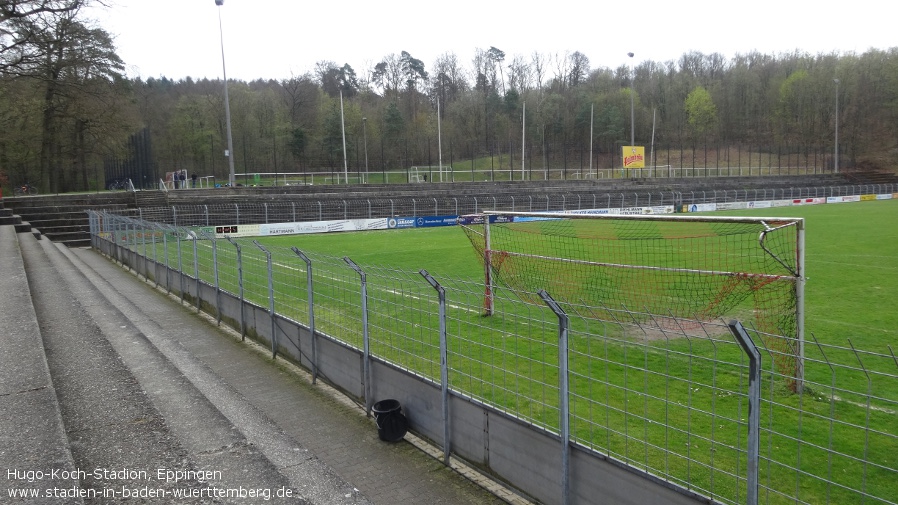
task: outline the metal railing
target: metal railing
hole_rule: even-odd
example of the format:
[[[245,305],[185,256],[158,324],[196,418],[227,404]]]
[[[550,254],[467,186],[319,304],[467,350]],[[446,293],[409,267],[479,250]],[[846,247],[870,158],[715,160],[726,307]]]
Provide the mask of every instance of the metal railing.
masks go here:
[[[898,360],[891,349],[863,350],[829,337],[825,343],[812,337],[805,354],[805,393],[790,395],[773,364],[778,351],[763,344],[774,336],[728,321],[689,320],[622,307],[588,306],[553,299],[551,293],[543,292],[544,305],[525,303],[529,296],[499,289],[493,317],[483,317],[483,281],[360,263],[342,258],[244,240],[220,239],[177,226],[104,213],[90,213],[94,246],[222,320],[222,293],[240,301],[239,315],[227,316],[236,329],[270,343],[273,356],[292,356],[325,379],[345,372],[319,360],[315,342],[334,342],[358,351],[364,364],[360,397],[370,409],[372,388],[381,388],[369,365],[379,361],[442,390],[434,439],[443,446],[446,462],[452,453],[490,468],[490,458],[455,443],[450,434],[464,434],[464,423],[455,422],[451,431],[448,395],[481,405],[557,442],[557,455],[545,454],[545,464],[534,463],[552,484],[540,492],[525,472],[500,476],[546,503],[577,503],[575,490],[599,485],[572,468],[573,452],[618,465],[687,498],[722,503],[895,503],[898,496]],[[290,322],[310,331],[311,351],[282,327]],[[250,326],[245,311],[271,316]],[[619,492],[636,498],[639,492],[618,481]],[[524,449],[489,447],[493,454]]]
[[[664,206],[671,205],[680,207],[698,204],[785,200],[838,197],[857,195],[898,193],[898,184],[774,188],[701,190],[691,191],[617,192],[590,192],[542,194],[514,193],[485,195],[447,196],[428,196],[401,198],[342,198],[254,203],[247,202],[140,208],[131,211],[130,216],[149,221],[180,226],[209,226],[377,218],[404,216],[426,216],[459,215],[490,211],[534,212],[551,211],[573,211],[589,209]]]

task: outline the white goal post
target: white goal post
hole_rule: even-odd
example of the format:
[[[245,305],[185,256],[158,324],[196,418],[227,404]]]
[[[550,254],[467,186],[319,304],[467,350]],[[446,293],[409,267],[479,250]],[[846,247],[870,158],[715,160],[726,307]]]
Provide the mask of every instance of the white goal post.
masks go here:
[[[802,218],[705,216],[676,214],[625,215],[588,213],[490,211],[458,218],[484,266],[484,314],[493,314],[496,289],[510,289],[525,300],[544,289],[560,302],[610,309],[631,307],[646,311],[647,317],[662,324],[672,318],[700,321],[737,319],[757,329],[774,355],[777,371],[788,379],[793,390],[801,391],[803,376],[804,344],[805,226]]]

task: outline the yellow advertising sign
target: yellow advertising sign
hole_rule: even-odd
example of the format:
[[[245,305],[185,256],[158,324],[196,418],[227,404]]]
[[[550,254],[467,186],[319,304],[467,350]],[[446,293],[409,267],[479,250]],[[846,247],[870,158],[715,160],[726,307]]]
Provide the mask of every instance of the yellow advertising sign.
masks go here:
[[[622,150],[623,168],[629,169],[632,168],[645,168],[645,150],[644,146],[623,146]]]
[[[861,195],[860,198],[861,201],[875,201],[876,199],[876,195],[874,194],[871,194],[867,195]]]

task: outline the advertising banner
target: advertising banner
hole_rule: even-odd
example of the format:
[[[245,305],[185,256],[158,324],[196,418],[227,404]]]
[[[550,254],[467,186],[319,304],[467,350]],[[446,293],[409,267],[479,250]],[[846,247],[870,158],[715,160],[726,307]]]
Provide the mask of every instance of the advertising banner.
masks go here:
[[[387,222],[389,229],[397,229],[412,228],[416,226],[414,217],[396,217],[392,218],[389,218]],[[455,224],[454,220],[452,224]]]
[[[706,203],[704,204],[699,204],[683,205],[683,212],[708,212],[717,210],[717,203]]]
[[[292,234],[297,234],[296,223],[278,223],[274,224],[263,224],[259,225],[259,231],[261,236],[293,235]]]
[[[415,221],[415,226],[420,227],[430,227],[453,226],[457,224],[458,220],[458,216],[452,215],[447,215],[443,216],[434,216],[418,217]]]
[[[752,202],[748,202],[748,207],[749,209],[758,208],[758,209],[765,208],[771,208],[772,206],[772,202],[768,201],[750,201]]]
[[[868,194],[866,195],[861,195],[860,198],[861,201],[872,201],[876,200],[876,195]]]
[[[814,198],[792,199],[792,205],[808,205],[821,204],[826,203],[826,198],[819,197],[821,198]]]
[[[255,237],[260,235],[259,225],[255,224],[245,224],[241,225],[235,225],[208,227],[201,227],[200,230],[206,234],[218,238],[233,237],[231,238],[248,237]]]
[[[316,222],[301,222],[295,223],[296,227],[296,232],[300,234],[320,233],[324,233],[328,231],[327,222],[323,221],[318,221]]]
[[[325,221],[327,232],[365,231],[368,230],[387,229],[387,218],[382,218],[380,219],[361,219],[347,220]]]
[[[483,215],[465,215],[458,217],[457,222],[460,225],[470,225],[483,224]]]
[[[721,211],[726,210],[740,210],[748,208],[748,202],[726,202],[722,203],[717,203],[717,210]]]
[[[893,199],[893,195],[891,194],[877,194],[876,197],[877,200],[888,200]]]
[[[826,203],[835,203],[856,202],[861,201],[860,195],[853,195],[849,196],[844,196],[826,197]]]
[[[638,169],[645,168],[645,150],[644,146],[622,146],[622,150],[623,168],[628,169]]]
[[[576,214],[601,215],[615,214],[619,214],[621,210],[620,208],[607,208],[605,209],[585,209],[569,211],[567,213]]]

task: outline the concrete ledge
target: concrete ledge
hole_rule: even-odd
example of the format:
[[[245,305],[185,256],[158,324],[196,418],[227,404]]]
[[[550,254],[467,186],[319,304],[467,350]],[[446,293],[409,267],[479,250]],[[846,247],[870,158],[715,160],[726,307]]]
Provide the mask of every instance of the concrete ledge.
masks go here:
[[[0,369],[0,467],[14,471],[40,470],[46,472],[56,469],[71,470],[75,468],[63,426],[59,407],[46,359],[43,342],[34,308],[17,235],[13,226],[0,226],[0,291],[4,294],[0,299]],[[71,481],[40,480],[29,483],[26,479],[8,478],[5,485],[11,488],[28,489],[42,489],[71,487]],[[81,503],[70,500],[66,503]],[[1,496],[8,496],[5,490]]]

